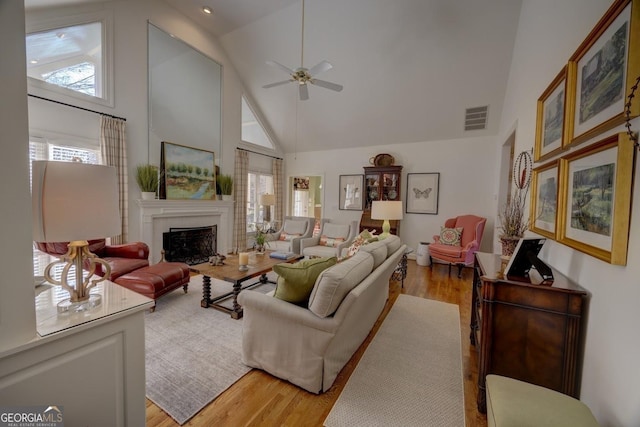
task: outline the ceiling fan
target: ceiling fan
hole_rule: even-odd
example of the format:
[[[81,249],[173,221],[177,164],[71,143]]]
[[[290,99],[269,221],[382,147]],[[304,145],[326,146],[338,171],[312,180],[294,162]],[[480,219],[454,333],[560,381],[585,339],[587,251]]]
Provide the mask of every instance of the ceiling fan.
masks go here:
[[[267,64],[278,68],[289,74],[290,78],[286,80],[264,85],[265,89],[293,82],[298,84],[299,94],[300,100],[309,100],[308,87],[308,83],[339,92],[343,89],[342,85],[315,78],[316,75],[329,70],[334,67],[328,61],[324,60],[309,69],[304,67],[304,0],[302,0],[302,30],[301,53],[301,66],[294,70],[275,61],[267,61]]]

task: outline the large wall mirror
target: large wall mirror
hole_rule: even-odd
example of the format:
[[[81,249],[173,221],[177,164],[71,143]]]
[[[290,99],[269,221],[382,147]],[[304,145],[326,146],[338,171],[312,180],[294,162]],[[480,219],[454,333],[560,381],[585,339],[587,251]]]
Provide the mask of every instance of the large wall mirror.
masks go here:
[[[149,23],[148,28],[149,110],[149,163],[159,165],[160,161],[161,142],[165,141],[215,152],[216,165],[221,166],[220,161],[222,157],[221,130],[221,90],[222,66],[189,45]]]

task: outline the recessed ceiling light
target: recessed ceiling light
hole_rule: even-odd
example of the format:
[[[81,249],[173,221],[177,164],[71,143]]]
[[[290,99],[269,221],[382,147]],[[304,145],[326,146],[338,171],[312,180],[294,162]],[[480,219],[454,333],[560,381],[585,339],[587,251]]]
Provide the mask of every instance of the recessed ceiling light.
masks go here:
[[[210,7],[206,6],[205,5],[202,9],[202,11],[206,14],[211,15],[212,13],[212,9]]]
[[[37,64],[38,62],[38,60],[34,59],[29,61],[31,62],[29,63],[33,64]]]
[[[66,34],[63,32],[60,32],[56,33],[56,36],[60,39],[61,39],[65,38]]]

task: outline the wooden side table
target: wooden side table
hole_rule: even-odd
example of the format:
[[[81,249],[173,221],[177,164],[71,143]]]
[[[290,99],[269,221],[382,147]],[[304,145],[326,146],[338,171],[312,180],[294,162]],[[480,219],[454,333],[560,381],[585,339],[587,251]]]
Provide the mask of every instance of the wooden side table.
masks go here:
[[[478,386],[477,406],[480,412],[486,412],[486,374],[497,374],[545,387],[578,398],[578,367],[582,356],[580,349],[583,313],[588,295],[587,291],[554,269],[555,282],[551,285],[537,285],[500,278],[501,260],[499,255],[484,253],[476,253],[474,275],[470,335],[471,344],[477,346],[479,353]]]

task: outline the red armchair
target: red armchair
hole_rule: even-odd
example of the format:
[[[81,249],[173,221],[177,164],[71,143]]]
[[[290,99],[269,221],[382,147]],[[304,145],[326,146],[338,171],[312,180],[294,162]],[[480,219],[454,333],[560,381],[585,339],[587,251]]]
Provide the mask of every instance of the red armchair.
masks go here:
[[[181,286],[186,294],[190,279],[189,268],[187,264],[179,262],[166,262],[150,265],[148,260],[149,248],[144,242],[135,242],[119,245],[106,245],[105,239],[89,240],[89,250],[110,265],[111,269],[110,280],[122,286],[155,300],[161,296]],[[67,253],[67,242],[48,243],[44,242],[35,242],[36,248],[52,256],[61,256]],[[101,264],[96,264],[96,274],[100,276],[104,275]]]
[[[458,277],[461,277],[462,268],[465,266],[473,265],[475,252],[479,249],[487,219],[473,215],[462,215],[445,221],[444,228],[453,229],[462,229],[459,244],[446,244],[441,241],[440,235],[433,235],[434,242],[429,245],[429,254],[432,267],[434,258],[449,264],[449,275],[451,272],[451,265],[456,264],[458,267]]]

